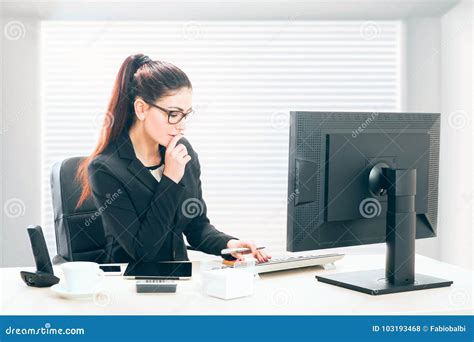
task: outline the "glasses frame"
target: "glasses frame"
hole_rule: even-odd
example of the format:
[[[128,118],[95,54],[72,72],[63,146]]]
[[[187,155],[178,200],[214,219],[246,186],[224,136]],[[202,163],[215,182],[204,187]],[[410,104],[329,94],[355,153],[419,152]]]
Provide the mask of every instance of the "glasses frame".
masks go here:
[[[172,125],[176,125],[177,124],[183,120],[183,118],[186,120],[188,116],[192,115],[195,111],[196,110],[192,109],[187,113],[177,110],[169,110],[155,104],[146,102],[148,104],[151,106],[156,108],[159,109],[167,114],[168,122],[168,123]],[[176,122],[170,122],[170,120],[172,113],[177,113],[181,116],[180,119]]]

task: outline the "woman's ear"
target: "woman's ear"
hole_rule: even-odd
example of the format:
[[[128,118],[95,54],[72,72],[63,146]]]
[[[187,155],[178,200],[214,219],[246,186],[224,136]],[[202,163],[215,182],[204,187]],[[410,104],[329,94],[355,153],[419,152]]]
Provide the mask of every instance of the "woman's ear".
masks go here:
[[[148,106],[141,98],[136,98],[134,104],[134,108],[137,119],[141,121],[145,120],[146,114],[145,116],[145,112]]]

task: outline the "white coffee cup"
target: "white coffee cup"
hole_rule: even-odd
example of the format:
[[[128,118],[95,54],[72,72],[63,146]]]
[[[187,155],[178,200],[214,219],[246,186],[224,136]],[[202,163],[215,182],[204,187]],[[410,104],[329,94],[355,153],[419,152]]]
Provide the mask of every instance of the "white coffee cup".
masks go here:
[[[61,265],[65,280],[68,291],[76,293],[88,293],[92,292],[100,285],[104,278],[104,271],[99,268],[99,264],[92,262],[85,262],[79,261],[77,262],[68,262]]]

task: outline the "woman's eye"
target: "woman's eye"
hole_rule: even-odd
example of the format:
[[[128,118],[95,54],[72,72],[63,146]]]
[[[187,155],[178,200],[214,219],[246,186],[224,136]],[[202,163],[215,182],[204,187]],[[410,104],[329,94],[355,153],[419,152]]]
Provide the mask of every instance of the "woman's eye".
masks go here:
[[[175,112],[171,112],[170,111],[169,116],[174,118],[180,115],[178,114],[180,113]]]

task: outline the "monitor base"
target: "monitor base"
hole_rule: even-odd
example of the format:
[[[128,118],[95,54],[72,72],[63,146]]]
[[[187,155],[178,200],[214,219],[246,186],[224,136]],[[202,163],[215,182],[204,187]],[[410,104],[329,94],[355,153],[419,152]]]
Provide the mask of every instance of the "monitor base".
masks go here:
[[[402,292],[419,290],[443,287],[448,287],[454,283],[451,281],[416,273],[415,276],[415,281],[413,284],[399,285],[392,284],[386,281],[384,269],[342,273],[323,276],[315,276],[318,281],[357,291],[372,295],[379,295]]]

